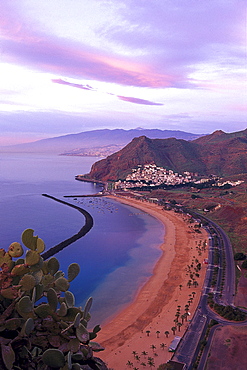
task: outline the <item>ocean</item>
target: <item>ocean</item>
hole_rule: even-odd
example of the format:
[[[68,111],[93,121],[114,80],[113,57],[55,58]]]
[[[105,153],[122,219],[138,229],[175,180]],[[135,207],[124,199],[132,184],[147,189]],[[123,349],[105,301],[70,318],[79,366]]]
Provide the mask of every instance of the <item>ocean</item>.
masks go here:
[[[34,228],[34,234],[43,239],[46,245],[46,250],[78,232],[85,222],[84,216],[74,209],[41,195],[45,193],[79,206],[85,209],[93,216],[94,225],[87,235],[72,244],[56,255],[60,263],[60,269],[67,273],[67,268],[70,263],[76,262],[80,264],[81,269],[80,273],[70,286],[70,290],[75,294],[77,306],[83,306],[88,298],[92,296],[93,300],[91,325],[103,323],[131,302],[139,289],[151,275],[154,266],[162,253],[157,247],[162,243],[165,231],[161,222],[144,212],[105,197],[97,198],[92,197],[82,198],[77,195],[94,194],[101,190],[101,186],[75,180],[75,175],[89,173],[92,164],[99,158],[91,157],[61,156],[44,154],[12,153],[0,153],[0,230],[1,240],[0,248],[8,249],[9,245],[15,241],[21,242],[21,233],[27,228]],[[73,195],[72,199],[63,197],[67,195]]]

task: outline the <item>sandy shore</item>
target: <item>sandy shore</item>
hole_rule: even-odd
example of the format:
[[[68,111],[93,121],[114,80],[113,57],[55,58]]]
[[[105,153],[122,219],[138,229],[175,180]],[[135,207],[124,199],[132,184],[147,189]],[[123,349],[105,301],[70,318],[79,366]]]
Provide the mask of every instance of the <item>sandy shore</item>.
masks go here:
[[[105,347],[105,351],[101,352],[100,356],[108,365],[109,369],[120,370],[129,369],[131,362],[135,368],[146,368],[153,360],[154,368],[170,359],[173,354],[167,350],[174,336],[171,328],[176,327],[175,335],[182,336],[188,325],[188,321],[192,316],[198,303],[205,274],[206,268],[202,262],[207,256],[207,251],[201,251],[201,247],[207,238],[207,233],[202,228],[202,233],[195,233],[193,224],[189,223],[189,217],[169,211],[165,211],[157,205],[132,199],[113,197],[117,200],[140,209],[152,215],[164,223],[166,231],[164,241],[160,247],[163,252],[155,267],[151,277],[138,293],[134,301],[126,308],[118,314],[109,322],[104,325],[97,338],[98,342]],[[196,281],[198,285],[187,286],[189,280]],[[197,271],[195,267],[200,261],[202,270]],[[190,314],[185,318],[180,317],[186,312]],[[178,324],[173,320],[178,319]],[[193,279],[191,280],[191,274],[193,274]],[[188,268],[192,264],[188,272]]]

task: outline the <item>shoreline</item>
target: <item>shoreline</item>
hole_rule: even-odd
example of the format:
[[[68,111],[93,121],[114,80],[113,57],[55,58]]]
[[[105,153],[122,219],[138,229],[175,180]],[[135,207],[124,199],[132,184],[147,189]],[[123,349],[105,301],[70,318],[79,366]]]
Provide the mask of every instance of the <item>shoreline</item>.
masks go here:
[[[132,351],[136,352],[140,356],[141,352],[147,352],[149,356],[156,356],[155,361],[156,366],[167,361],[173,354],[166,349],[174,336],[170,329],[175,325],[174,321],[177,307],[181,307],[181,316],[184,311],[183,306],[187,304],[192,292],[194,297],[189,309],[192,316],[200,296],[201,285],[204,279],[206,269],[203,265],[197,287],[186,287],[187,278],[185,268],[190,262],[196,251],[196,246],[208,237],[204,229],[200,235],[190,230],[185,215],[177,215],[172,211],[165,211],[159,206],[155,204],[139,201],[132,198],[109,197],[115,200],[140,209],[161,221],[165,227],[165,233],[163,242],[159,247],[162,253],[154,268],[152,276],[148,280],[138,291],[132,302],[125,308],[103,325],[102,330],[98,335],[97,339],[106,350],[102,352],[101,357],[111,369],[124,370],[129,368],[126,364],[128,360],[135,364]],[[183,319],[183,324],[177,326],[176,335],[182,335],[188,325]],[[150,349],[151,344],[155,347],[155,351]],[[206,258],[206,251],[200,258]],[[168,337],[163,332],[169,331]],[[162,343],[163,349],[158,348]]]

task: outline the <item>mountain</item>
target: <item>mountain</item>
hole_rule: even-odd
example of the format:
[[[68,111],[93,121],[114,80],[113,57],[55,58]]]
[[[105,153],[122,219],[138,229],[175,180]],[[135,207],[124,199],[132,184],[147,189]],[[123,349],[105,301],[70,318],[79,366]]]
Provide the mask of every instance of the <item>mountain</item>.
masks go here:
[[[139,164],[143,164],[154,163],[167,169],[171,169],[176,172],[181,173],[185,171],[195,172],[206,175],[214,174],[220,176],[247,173],[247,128],[246,130],[229,134],[222,131],[216,131],[212,134],[201,137],[191,141],[173,138],[163,139],[153,139],[143,136],[135,138],[121,150],[93,164],[90,172],[86,177],[105,181],[121,179],[125,178],[128,173]]]
[[[87,131],[75,134],[64,135],[62,136],[39,140],[34,142],[9,146],[4,146],[0,147],[0,152],[37,152],[42,153],[47,152],[59,154],[63,154],[66,152],[81,151],[82,153],[85,148],[103,147],[113,145],[119,145],[123,147],[127,144],[135,137],[143,135],[153,138],[166,138],[173,137],[179,139],[193,140],[203,135],[200,135],[179,131],[135,128],[137,129],[126,130],[122,129],[112,129],[114,130],[107,129]]]

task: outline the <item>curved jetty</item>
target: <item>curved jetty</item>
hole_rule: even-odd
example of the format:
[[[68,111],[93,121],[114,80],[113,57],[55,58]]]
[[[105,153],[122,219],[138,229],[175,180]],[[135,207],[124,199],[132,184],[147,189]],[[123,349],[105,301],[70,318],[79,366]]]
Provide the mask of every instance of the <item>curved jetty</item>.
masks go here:
[[[63,249],[74,242],[82,237],[90,231],[93,226],[93,219],[91,215],[85,210],[80,207],[74,205],[54,197],[47,194],[43,194],[41,195],[51,199],[63,204],[67,205],[70,207],[77,209],[78,211],[84,215],[86,221],[84,226],[79,230],[77,234],[74,234],[74,235],[51,248],[49,250],[42,254],[42,257],[45,261],[48,257],[49,258]]]

